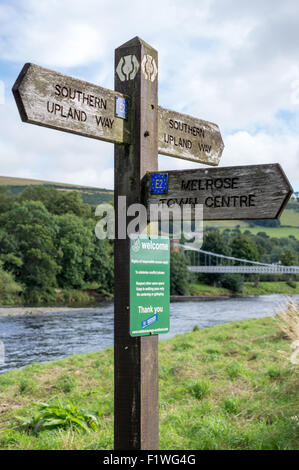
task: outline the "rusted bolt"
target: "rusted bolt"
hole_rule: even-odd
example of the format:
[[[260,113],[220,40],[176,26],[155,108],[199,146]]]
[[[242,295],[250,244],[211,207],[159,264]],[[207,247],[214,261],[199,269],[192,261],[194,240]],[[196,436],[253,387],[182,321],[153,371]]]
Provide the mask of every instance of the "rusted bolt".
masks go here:
[[[146,130],[144,134],[144,137],[148,137],[150,134],[148,130]]]

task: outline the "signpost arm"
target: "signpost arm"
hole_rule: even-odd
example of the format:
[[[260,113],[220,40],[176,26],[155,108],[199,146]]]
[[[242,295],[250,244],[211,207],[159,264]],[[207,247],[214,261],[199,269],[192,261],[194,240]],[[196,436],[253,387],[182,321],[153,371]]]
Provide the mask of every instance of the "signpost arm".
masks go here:
[[[114,448],[123,450],[158,449],[158,335],[131,338],[129,331],[129,319],[130,291],[129,258],[130,242],[128,237],[120,239],[123,229],[120,223],[121,218],[125,217],[127,227],[128,222],[124,209],[119,206],[119,196],[126,196],[127,207],[134,203],[141,203],[141,180],[147,171],[156,171],[158,166],[157,143],[157,81],[157,52],[137,37],[115,50],[115,90],[130,96],[132,105],[130,118],[132,122],[132,134],[131,145],[115,145],[115,208],[116,222],[114,259],[115,257],[114,326]]]

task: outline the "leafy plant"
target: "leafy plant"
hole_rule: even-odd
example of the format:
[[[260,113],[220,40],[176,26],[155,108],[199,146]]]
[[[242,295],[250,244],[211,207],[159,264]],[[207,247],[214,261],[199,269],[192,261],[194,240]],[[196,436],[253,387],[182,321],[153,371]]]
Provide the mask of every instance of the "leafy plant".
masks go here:
[[[223,409],[228,413],[232,414],[236,414],[239,410],[239,403],[237,398],[235,397],[226,397],[223,401]]]
[[[194,383],[189,386],[189,390],[192,396],[193,395],[196,399],[200,400],[209,395],[211,391],[211,389],[210,382],[206,380],[202,380]]]
[[[37,413],[31,418],[19,418],[23,421],[21,426],[27,430],[32,431],[36,436],[41,430],[50,429],[61,427],[62,428],[72,427],[79,432],[88,432],[91,430],[96,431],[99,425],[98,418],[95,413],[86,410],[80,409],[77,406],[70,402],[64,403],[59,401],[57,405],[52,405],[45,403],[38,403],[39,409]]]
[[[232,380],[240,376],[242,371],[242,369],[240,365],[236,362],[232,362],[227,366],[225,370],[230,379]]]

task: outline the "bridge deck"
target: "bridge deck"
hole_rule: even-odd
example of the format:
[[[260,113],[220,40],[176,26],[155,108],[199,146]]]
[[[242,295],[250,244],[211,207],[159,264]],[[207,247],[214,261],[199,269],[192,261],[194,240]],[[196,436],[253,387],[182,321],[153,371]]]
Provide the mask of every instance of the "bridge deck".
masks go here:
[[[195,273],[258,273],[281,274],[299,274],[299,266],[283,266],[279,265],[267,266],[257,266],[259,265],[251,266],[220,266],[222,265],[214,266],[207,266],[204,265],[200,266],[188,266],[188,271]]]

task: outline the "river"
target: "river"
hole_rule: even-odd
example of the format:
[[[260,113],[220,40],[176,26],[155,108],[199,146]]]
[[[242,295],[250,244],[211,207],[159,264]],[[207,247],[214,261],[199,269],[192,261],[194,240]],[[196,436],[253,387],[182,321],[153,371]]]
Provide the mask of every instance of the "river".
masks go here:
[[[0,373],[36,362],[45,362],[72,355],[100,350],[113,345],[113,303],[104,303],[94,308],[61,310],[49,313],[11,316],[0,316],[0,340],[4,344],[5,356],[5,362],[0,365]],[[279,312],[289,299],[299,303],[299,295],[285,297],[280,295],[270,295],[244,298],[235,298],[222,300],[171,302],[170,333],[159,336],[161,340],[169,338],[192,330],[195,325],[202,329],[236,320],[240,320],[270,316]]]

